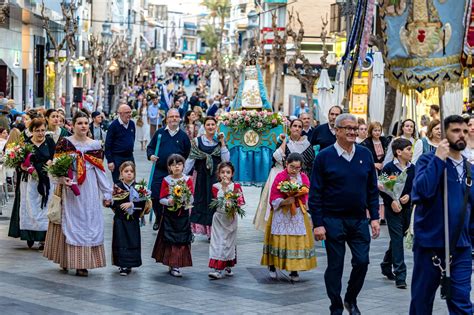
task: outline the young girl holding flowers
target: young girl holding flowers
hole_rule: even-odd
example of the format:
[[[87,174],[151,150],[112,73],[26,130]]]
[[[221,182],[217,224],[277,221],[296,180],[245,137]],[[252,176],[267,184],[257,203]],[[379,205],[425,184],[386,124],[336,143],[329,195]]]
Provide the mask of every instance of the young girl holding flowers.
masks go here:
[[[112,208],[115,214],[113,221],[112,252],[112,263],[119,267],[119,271],[120,275],[125,276],[129,274],[133,268],[138,267],[142,265],[141,254],[140,218],[150,207],[150,203],[145,197],[141,196],[137,190],[135,179],[136,174],[135,165],[132,161],[126,161],[120,167],[120,182],[114,187]]]
[[[281,172],[276,176],[271,188],[270,197],[270,202],[272,209],[265,231],[265,235],[263,253],[261,264],[269,267],[270,277],[274,279],[277,277],[276,268],[290,271],[290,277],[292,281],[299,281],[298,271],[304,271],[312,269],[316,267],[316,261],[313,236],[307,210],[309,180],[306,174],[302,173],[303,159],[301,155],[297,153],[290,153],[287,158],[286,169]]]
[[[233,276],[232,268],[236,263],[236,253],[237,219],[238,215],[244,215],[240,209],[245,203],[241,186],[237,183],[233,183],[234,167],[230,162],[221,162],[217,168],[217,175],[220,182],[212,185],[212,193],[214,200],[210,205],[216,204],[216,211],[213,216],[210,246],[210,256],[209,267],[214,270],[209,273],[209,277],[213,279],[219,279],[223,278],[222,271],[225,270],[225,276]]]
[[[172,276],[178,277],[182,276],[180,269],[182,267],[192,266],[191,247],[193,236],[191,229],[189,213],[193,200],[193,183],[190,177],[183,174],[185,160],[180,154],[173,154],[167,159],[167,164],[170,175],[164,178],[162,184],[160,192],[160,203],[164,205],[163,216],[161,220],[158,234],[151,257],[169,267],[169,271]]]

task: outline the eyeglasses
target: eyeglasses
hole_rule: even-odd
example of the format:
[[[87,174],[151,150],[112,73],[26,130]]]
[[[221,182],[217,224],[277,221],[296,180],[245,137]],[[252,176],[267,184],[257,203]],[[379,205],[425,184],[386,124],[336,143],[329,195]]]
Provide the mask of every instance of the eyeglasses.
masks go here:
[[[302,168],[303,167],[299,166],[296,167],[290,164],[289,166],[288,164],[289,169],[297,171],[301,170]]]
[[[355,134],[358,130],[358,127],[352,127],[346,126],[348,127],[336,127],[336,129],[341,129],[345,130],[346,133],[354,132]]]

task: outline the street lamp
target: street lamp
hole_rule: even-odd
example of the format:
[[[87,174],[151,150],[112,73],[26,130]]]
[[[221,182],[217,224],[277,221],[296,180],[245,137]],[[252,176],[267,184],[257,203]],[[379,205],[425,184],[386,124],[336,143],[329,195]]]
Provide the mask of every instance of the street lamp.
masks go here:
[[[102,25],[102,29],[101,36],[104,43],[104,45],[105,51],[102,53],[105,53],[107,62],[109,58],[109,54],[108,50],[110,49],[110,44],[112,39],[111,24],[106,21]],[[107,67],[105,71],[104,86],[104,104],[103,109],[105,113],[109,113],[109,101],[108,74],[108,69]]]

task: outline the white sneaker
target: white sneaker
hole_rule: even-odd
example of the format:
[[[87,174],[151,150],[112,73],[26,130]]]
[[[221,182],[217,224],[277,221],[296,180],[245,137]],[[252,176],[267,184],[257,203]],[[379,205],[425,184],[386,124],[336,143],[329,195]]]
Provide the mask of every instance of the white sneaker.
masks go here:
[[[269,270],[269,275],[271,279],[277,279],[277,273],[275,269],[275,271]]]
[[[182,275],[179,268],[172,268],[170,272],[171,275],[175,277],[182,277]]]
[[[232,277],[234,274],[231,268],[230,267],[226,267],[225,270],[225,275],[229,277]]]
[[[209,272],[208,276],[210,277],[208,278],[216,279],[220,279],[224,276],[222,276],[222,272],[218,270],[214,270],[214,271]]]
[[[300,281],[299,274],[297,272],[293,273],[294,272],[290,273],[290,277],[291,281],[295,282],[299,282]]]

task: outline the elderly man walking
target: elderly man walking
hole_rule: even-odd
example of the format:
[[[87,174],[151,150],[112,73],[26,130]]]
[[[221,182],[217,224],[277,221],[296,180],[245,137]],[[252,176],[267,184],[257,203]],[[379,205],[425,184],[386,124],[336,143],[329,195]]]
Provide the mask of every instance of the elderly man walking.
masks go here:
[[[330,314],[342,314],[345,307],[350,314],[360,314],[357,304],[357,297],[363,286],[369,263],[370,236],[365,209],[369,209],[372,238],[377,238],[380,230],[378,209],[379,205],[379,194],[377,184],[377,175],[372,156],[369,150],[364,147],[355,144],[357,128],[357,120],[355,116],[348,114],[341,114],[335,120],[336,143],[321,151],[316,158],[312,172],[309,196],[309,208],[314,226],[314,234],[317,240],[325,240],[328,264],[325,274],[325,281],[327,293],[331,301]],[[352,270],[343,304],[341,296],[341,280],[343,272],[346,242],[352,252]]]
[[[180,120],[179,109],[173,108],[167,112],[166,121],[167,126],[156,131],[147,148],[147,155],[148,159],[156,163],[151,188],[152,194],[153,208],[155,215],[155,223],[152,229],[157,230],[162,207],[159,202],[160,191],[163,178],[169,174],[167,163],[168,157],[172,154],[180,154],[186,159],[189,155],[191,148],[191,144],[189,138],[186,133],[179,128]],[[159,137],[160,140],[157,157],[155,154]]]
[[[121,104],[118,109],[118,118],[111,123],[108,129],[105,142],[105,153],[108,163],[108,167],[112,174],[114,183],[119,183],[119,168],[122,163],[126,161],[134,161],[134,157],[133,154],[136,130],[134,122],[131,120],[132,112],[131,108],[126,104]]]

